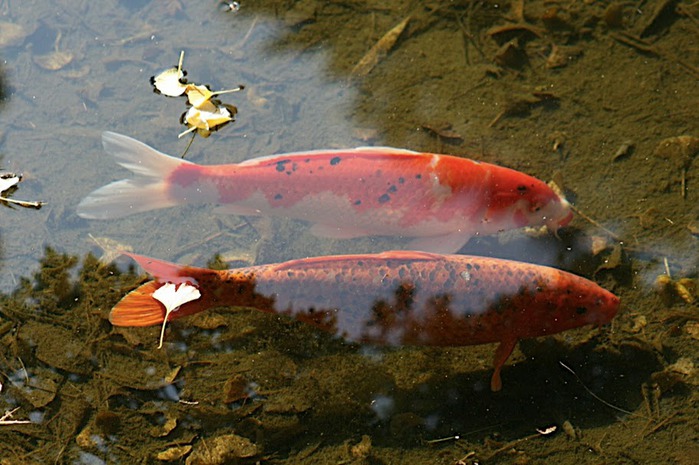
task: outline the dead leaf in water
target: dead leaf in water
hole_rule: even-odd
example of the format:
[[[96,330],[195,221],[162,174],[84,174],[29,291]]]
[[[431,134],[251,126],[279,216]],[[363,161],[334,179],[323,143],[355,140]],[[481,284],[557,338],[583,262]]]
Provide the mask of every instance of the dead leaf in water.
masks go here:
[[[21,25],[3,21],[0,21],[0,48],[4,47],[17,46],[21,45],[29,34]]]
[[[160,461],[168,462],[172,462],[180,459],[189,454],[192,449],[192,445],[185,445],[183,446],[177,446],[171,447],[161,452],[156,455],[156,459]]]
[[[439,139],[449,142],[458,144],[464,141],[463,137],[457,132],[453,129],[451,123],[445,122],[440,123],[432,124],[427,123],[421,124],[421,128],[425,129],[429,133]]]
[[[654,155],[681,165],[686,167],[699,152],[699,138],[688,135],[680,135],[682,136],[670,137],[659,142],[654,151]]]
[[[388,53],[394,46],[410,20],[409,16],[402,21],[386,33],[364,56],[351,71],[352,77],[362,77],[368,75],[372,70]]]
[[[35,56],[33,59],[36,64],[45,69],[53,71],[59,70],[71,63],[74,57],[70,52],[55,51],[45,55]]]

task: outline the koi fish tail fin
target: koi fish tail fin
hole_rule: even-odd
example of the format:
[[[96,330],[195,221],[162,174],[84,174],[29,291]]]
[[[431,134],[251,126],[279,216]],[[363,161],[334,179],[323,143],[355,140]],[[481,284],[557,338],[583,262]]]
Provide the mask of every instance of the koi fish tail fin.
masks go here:
[[[115,158],[117,163],[135,173],[136,177],[113,182],[94,191],[81,201],[77,208],[78,216],[90,219],[107,219],[118,218],[137,213],[173,206],[177,204],[176,200],[169,198],[167,177],[181,165],[192,163],[162,153],[141,142],[127,136],[109,132],[103,132],[102,139],[104,150]]]
[[[162,302],[153,297],[154,293],[167,283],[156,281],[149,281],[129,293],[118,302],[111,310],[109,316],[110,323],[115,326],[142,327],[162,324],[166,314],[165,306]],[[206,299],[189,301],[168,314],[168,321],[201,312],[206,310],[212,305]]]
[[[135,261],[148,273],[157,279],[140,286],[121,299],[112,309],[109,316],[109,321],[115,326],[149,326],[163,323],[167,311],[161,300],[156,299],[153,295],[158,289],[167,283],[178,285],[185,283],[197,287],[197,277],[202,273],[206,274],[208,270],[184,266],[132,253],[123,253]],[[168,321],[204,311],[209,307],[207,299],[197,299],[184,304],[169,313]]]
[[[152,297],[152,294],[162,285],[155,281],[150,281],[142,285],[125,296],[113,307],[109,315],[109,320],[112,325],[117,326],[150,326],[163,323],[165,315],[165,308],[161,303]]]

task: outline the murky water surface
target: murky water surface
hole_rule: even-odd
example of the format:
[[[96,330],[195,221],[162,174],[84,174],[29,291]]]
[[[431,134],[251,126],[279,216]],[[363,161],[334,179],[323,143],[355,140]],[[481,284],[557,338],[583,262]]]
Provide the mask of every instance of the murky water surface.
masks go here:
[[[0,1],[0,168],[25,175],[11,198],[47,202],[41,210],[2,207],[0,300],[0,454],[3,463],[290,463],[414,464],[527,463],[698,463],[699,312],[697,308],[698,154],[699,5],[689,1],[627,2],[459,1],[455,2],[265,1],[229,3],[158,0],[24,2]],[[148,78],[177,63],[182,49],[189,80],[219,90],[244,85],[245,91],[219,96],[239,110],[236,120],[206,138],[196,136],[186,158],[200,164],[233,163],[264,155],[312,149],[383,145],[470,157],[518,169],[561,186],[577,209],[575,220],[556,237],[511,233],[473,239],[460,251],[556,266],[590,278],[622,298],[622,309],[612,324],[595,330],[588,327],[521,343],[503,371],[504,390],[488,391],[493,345],[446,348],[385,348],[347,344],[304,324],[246,309],[221,309],[174,322],[167,330],[164,349],[156,350],[159,328],[115,329],[105,320],[111,306],[143,280],[123,257],[109,267],[97,260],[105,244],[176,262],[205,266],[217,254],[230,267],[330,254],[376,252],[405,245],[396,238],[323,239],[312,236],[303,222],[215,214],[210,207],[182,206],[102,222],[77,217],[75,205],[93,189],[131,175],[101,151],[102,131],[124,133],[177,157],[190,141],[178,119],[186,109],[184,99],[153,94]]]

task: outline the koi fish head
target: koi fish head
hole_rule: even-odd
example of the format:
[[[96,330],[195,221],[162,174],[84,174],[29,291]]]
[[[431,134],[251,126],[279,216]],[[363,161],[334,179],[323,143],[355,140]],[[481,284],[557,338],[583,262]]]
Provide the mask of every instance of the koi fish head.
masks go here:
[[[508,218],[512,227],[537,226],[545,226],[554,233],[561,227],[565,226],[572,220],[573,216],[570,205],[564,197],[559,193],[558,189],[550,187],[544,182],[522,173],[514,172],[509,176],[502,176],[494,188],[495,193],[488,212],[494,217],[500,217],[503,222],[507,223]]]
[[[534,301],[529,303],[527,308],[539,310],[526,313],[525,317],[517,327],[518,337],[536,337],[590,325],[599,327],[612,321],[619,309],[620,301],[618,297],[591,281],[575,275],[556,271],[559,277],[552,279],[556,284],[552,286],[544,281],[537,283],[534,292]]]
[[[570,206],[566,199],[556,194],[552,196],[547,193],[542,193],[545,195],[536,195],[527,201],[519,203],[514,213],[515,222],[519,225],[524,226],[537,226],[542,225],[546,226],[548,230],[555,233],[558,229],[567,225],[572,220],[573,216]]]

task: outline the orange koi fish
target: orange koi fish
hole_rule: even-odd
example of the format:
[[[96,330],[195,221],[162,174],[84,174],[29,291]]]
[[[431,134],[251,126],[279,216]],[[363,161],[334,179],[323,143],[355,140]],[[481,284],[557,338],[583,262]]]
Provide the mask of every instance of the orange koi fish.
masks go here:
[[[216,204],[220,211],[241,215],[259,215],[300,219],[312,223],[311,232],[319,236],[345,238],[379,235],[402,236],[412,238],[409,248],[443,253],[456,252],[473,236],[528,226],[545,226],[554,231],[572,219],[569,203],[541,181],[518,171],[469,159],[383,147],[365,147],[353,149],[300,152],[258,158],[235,164],[204,166],[166,155],[127,136],[106,132],[102,135],[104,150],[115,157],[118,163],[136,174],[134,178],[114,182],[89,194],[76,208],[80,216],[91,219],[107,219],[184,204]]]
[[[283,263],[220,271],[178,265],[133,254],[127,254],[157,279],[144,284],[124,297],[111,311],[109,320],[115,326],[148,326],[162,323],[166,314],[165,306],[152,295],[163,285],[193,286],[197,297],[169,313],[168,319],[179,318],[220,306],[250,307],[261,311],[287,315],[350,341],[382,345],[462,346],[498,342],[490,388],[495,392],[501,389],[501,369],[519,340],[553,334],[590,324],[601,325],[609,323],[618,311],[619,299],[593,282],[567,272],[548,267],[500,259],[460,255],[444,255],[407,251],[393,251],[376,254],[331,256],[296,260]]]

